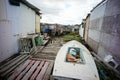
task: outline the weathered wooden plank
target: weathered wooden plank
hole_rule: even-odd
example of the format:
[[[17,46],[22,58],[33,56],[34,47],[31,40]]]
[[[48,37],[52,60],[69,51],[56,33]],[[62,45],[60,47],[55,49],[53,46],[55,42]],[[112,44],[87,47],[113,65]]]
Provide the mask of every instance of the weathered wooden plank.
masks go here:
[[[28,80],[29,78],[37,67],[40,62],[41,61],[36,61],[35,63],[31,68],[22,79],[23,80]]]
[[[25,68],[25,70],[21,73],[20,74],[15,80],[20,80],[31,67],[35,62],[34,60],[32,61],[31,61],[29,65]]]
[[[90,53],[95,56],[99,61],[100,62],[104,64],[110,69],[115,72],[118,76],[120,79],[120,72],[116,70],[116,69],[111,66],[106,62],[99,57],[98,55],[93,52]]]
[[[0,70],[1,69],[8,65],[22,56],[23,55],[20,55],[12,59],[4,64],[0,66]]]
[[[3,73],[2,72],[1,76],[5,76],[10,74],[13,73],[13,70],[22,63],[27,59],[30,57],[28,56],[24,58],[18,62],[13,66],[9,69]]]
[[[27,56],[28,55],[24,55],[22,56],[11,63],[0,70],[0,74],[1,73],[7,70],[13,66],[21,60]]]
[[[36,79],[37,80],[42,80],[45,74],[47,67],[48,69],[49,62],[45,62],[44,67],[43,65],[42,69],[38,75]]]
[[[27,60],[24,64],[20,65],[14,72],[8,79],[9,80],[14,80],[14,78],[18,76],[25,68],[30,62],[32,60]]]
[[[43,44],[45,46],[48,42],[48,40],[43,40],[42,46]]]
[[[50,61],[49,60],[50,64],[47,69],[43,78],[43,80],[49,80],[50,75],[53,67],[54,61]]]
[[[43,50],[45,46],[42,46],[38,47],[38,48],[35,54],[37,54],[37,53],[42,51]]]
[[[33,74],[30,79],[31,80],[35,80],[35,79],[37,76],[40,70],[41,70],[43,65],[44,65],[45,61],[42,61],[37,68],[37,69]]]

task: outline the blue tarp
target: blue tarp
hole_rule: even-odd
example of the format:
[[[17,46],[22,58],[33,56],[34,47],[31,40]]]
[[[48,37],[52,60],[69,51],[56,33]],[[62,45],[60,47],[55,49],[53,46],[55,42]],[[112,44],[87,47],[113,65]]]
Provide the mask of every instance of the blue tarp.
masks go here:
[[[50,32],[50,29],[46,28],[48,29],[44,29],[46,30],[43,32],[48,33]]]

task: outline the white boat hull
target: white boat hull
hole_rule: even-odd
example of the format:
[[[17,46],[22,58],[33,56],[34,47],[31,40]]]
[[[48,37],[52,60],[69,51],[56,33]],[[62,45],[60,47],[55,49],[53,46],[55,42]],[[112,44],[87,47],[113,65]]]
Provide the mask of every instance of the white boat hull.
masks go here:
[[[58,53],[56,57],[55,63],[53,71],[53,75],[52,73],[54,79],[59,80],[74,80],[72,79],[81,80],[99,80],[98,72],[93,58],[91,54],[90,53],[87,48],[80,43],[74,40],[69,42],[68,42],[62,46]],[[81,49],[82,51],[85,62],[84,64],[78,63],[72,62],[74,63],[70,62],[66,62],[65,59],[66,61],[66,55],[69,47],[76,47]]]

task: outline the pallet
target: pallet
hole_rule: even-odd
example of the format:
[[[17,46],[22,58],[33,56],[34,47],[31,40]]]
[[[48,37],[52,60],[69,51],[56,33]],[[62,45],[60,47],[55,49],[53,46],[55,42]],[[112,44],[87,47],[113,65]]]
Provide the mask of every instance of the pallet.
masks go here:
[[[13,72],[13,70],[14,70],[21,64],[25,61],[31,56],[28,55],[20,55],[12,59],[0,66],[0,79],[3,78],[5,79],[6,78],[10,76]]]
[[[49,80],[50,76],[53,66],[53,64],[54,62],[50,60],[32,60],[28,59],[30,60],[25,61],[25,63],[18,67],[14,72],[8,79],[9,80]]]

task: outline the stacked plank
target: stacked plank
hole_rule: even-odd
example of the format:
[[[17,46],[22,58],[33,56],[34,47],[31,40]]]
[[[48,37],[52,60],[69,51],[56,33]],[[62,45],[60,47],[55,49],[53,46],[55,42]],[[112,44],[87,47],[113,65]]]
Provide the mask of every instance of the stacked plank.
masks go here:
[[[29,58],[31,56],[25,55],[20,55],[16,57],[12,59],[11,59],[5,63],[0,66],[0,79],[3,78],[4,79],[11,75],[13,73],[13,69],[14,70],[21,64]]]
[[[53,61],[43,60],[36,60],[38,61],[34,60],[27,60],[26,62],[17,68],[14,72],[8,79],[9,80],[48,80],[50,76],[52,69],[53,65]]]

